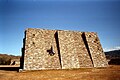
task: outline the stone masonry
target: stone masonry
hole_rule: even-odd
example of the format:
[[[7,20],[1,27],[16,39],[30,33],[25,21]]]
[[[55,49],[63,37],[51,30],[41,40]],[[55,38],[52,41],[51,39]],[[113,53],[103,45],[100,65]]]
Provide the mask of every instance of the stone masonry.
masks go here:
[[[25,36],[23,50],[22,58],[23,58],[22,62],[23,64],[21,65],[24,71],[25,70],[36,70],[53,69],[67,69],[78,68],[99,67],[107,67],[108,63],[107,64],[106,58],[104,53],[97,35],[97,33],[91,32],[80,32],[72,31],[56,30],[52,30],[38,29],[28,28],[25,32]]]
[[[88,44],[89,48],[92,58],[94,67],[103,67],[108,65],[106,61],[105,54],[102,53],[104,53],[100,43],[100,41],[96,33],[90,32],[85,32],[86,39]]]
[[[83,34],[81,32],[67,31],[58,31],[60,50],[61,58],[62,68],[65,69],[74,68],[87,67],[91,67],[93,66],[89,55],[86,48],[84,44],[84,42],[81,35]]]

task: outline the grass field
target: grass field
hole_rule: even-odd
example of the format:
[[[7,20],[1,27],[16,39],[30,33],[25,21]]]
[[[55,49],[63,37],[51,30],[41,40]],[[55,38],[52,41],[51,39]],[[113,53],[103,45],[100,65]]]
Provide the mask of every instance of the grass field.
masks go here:
[[[84,68],[79,69],[67,70],[49,70],[33,71],[17,72],[18,67],[16,66],[0,66],[0,80],[120,80],[120,65],[111,65],[107,68],[88,68],[90,69],[86,68],[88,69]]]

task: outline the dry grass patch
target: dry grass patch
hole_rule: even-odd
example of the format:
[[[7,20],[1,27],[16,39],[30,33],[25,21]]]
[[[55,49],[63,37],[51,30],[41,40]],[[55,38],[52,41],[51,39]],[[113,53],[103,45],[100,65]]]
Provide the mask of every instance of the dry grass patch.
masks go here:
[[[109,66],[108,68],[86,68],[88,69],[84,68],[79,69],[63,70],[49,70],[33,71],[27,71],[23,72],[11,71],[0,70],[0,80],[120,80],[120,65],[111,65],[113,66]]]

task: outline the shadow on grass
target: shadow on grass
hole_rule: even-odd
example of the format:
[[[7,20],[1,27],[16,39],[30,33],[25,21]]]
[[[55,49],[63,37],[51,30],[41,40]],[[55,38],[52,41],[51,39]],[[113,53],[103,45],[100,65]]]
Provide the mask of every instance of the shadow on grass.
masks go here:
[[[112,59],[107,63],[110,65],[120,65],[120,59]]]
[[[20,67],[13,67],[7,66],[3,66],[1,67],[0,65],[0,70],[13,71],[19,71]]]

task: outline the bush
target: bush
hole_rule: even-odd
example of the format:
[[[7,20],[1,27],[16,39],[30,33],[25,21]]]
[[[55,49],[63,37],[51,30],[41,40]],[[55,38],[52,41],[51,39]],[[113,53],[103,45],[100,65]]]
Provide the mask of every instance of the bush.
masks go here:
[[[10,65],[11,59],[11,58],[4,56],[2,57],[0,57],[0,65]]]

